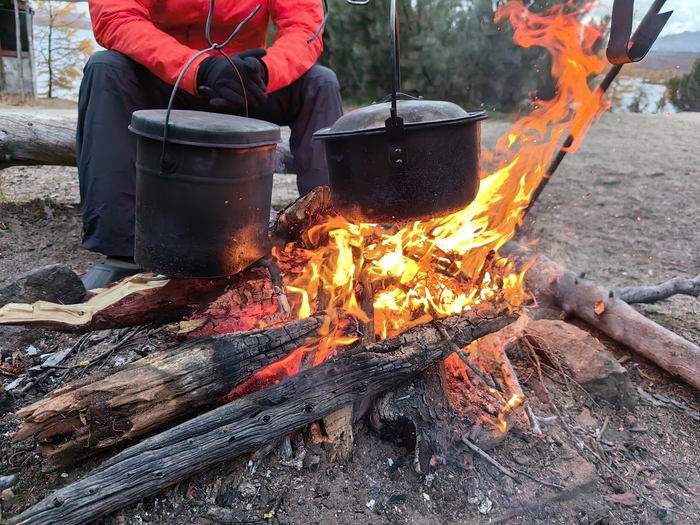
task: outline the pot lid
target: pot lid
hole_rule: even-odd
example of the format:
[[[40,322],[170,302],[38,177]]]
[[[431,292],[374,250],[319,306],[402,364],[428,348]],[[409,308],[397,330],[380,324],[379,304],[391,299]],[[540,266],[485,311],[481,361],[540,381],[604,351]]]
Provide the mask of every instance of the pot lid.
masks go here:
[[[169,117],[168,136],[168,142],[198,146],[228,148],[242,148],[274,144],[280,141],[280,129],[277,125],[256,119],[224,114],[184,110],[172,110]],[[166,110],[141,110],[133,113],[129,129],[138,135],[161,141],[163,138]]]
[[[434,124],[444,122],[450,122],[466,120],[481,120],[487,118],[484,111],[468,112],[456,104],[445,101],[407,100],[397,100],[397,115],[403,119],[405,126],[424,124]],[[362,131],[385,130],[385,122],[390,116],[391,102],[374,104],[354,110],[340,118],[330,127],[316,133],[320,135],[331,135]]]

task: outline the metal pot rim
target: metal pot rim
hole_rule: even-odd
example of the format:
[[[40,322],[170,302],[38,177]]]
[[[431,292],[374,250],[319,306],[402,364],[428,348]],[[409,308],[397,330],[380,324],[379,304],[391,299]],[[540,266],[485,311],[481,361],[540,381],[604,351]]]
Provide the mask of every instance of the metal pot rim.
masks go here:
[[[428,128],[472,123],[488,119],[488,116],[484,110],[469,112],[467,116],[449,119],[436,120],[432,121],[405,123],[404,126],[407,129]],[[357,136],[378,135],[386,133],[386,128],[382,126],[374,128],[346,131],[332,132],[330,127],[323,128],[317,131],[313,135],[313,139],[321,140]]]

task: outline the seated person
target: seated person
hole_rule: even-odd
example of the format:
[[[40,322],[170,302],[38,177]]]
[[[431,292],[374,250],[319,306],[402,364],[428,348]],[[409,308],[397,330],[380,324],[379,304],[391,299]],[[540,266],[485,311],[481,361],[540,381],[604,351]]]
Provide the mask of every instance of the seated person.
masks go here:
[[[87,289],[98,288],[140,271],[134,260],[136,136],[128,128],[134,110],[166,108],[174,84],[186,63],[198,52],[209,47],[204,36],[209,7],[209,1],[175,0],[88,0],[96,41],[107,50],[95,53],[86,65],[79,95],[79,117],[77,133],[77,155],[83,222],[83,248],[107,256],[106,262],[94,265],[82,278]],[[299,192],[303,194],[318,186],[328,183],[322,143],[311,140],[314,132],[335,122],[342,114],[342,103],[337,78],[331,70],[315,64],[323,49],[321,36],[307,44],[324,19],[321,0],[217,0],[211,28],[211,41],[221,43],[261,3],[261,8],[225,50],[235,64],[236,69],[218,53],[205,54],[194,61],[184,75],[174,101],[174,109],[224,112],[245,117],[247,97],[248,116],[291,128],[290,150],[293,156]],[[270,22],[278,27],[273,44],[265,51]]]

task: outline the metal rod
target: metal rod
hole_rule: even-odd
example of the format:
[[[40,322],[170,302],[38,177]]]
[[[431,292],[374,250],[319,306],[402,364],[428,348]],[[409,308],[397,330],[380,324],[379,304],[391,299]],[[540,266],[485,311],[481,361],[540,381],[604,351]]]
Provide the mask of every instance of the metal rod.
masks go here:
[[[14,6],[15,25],[16,33],[16,46],[18,62],[18,75],[20,95],[21,102],[25,99],[23,71],[22,54],[21,35],[21,26],[19,8],[19,0],[15,0],[13,4]]]
[[[576,137],[570,134],[566,139],[558,153],[549,166],[543,177],[533,192],[530,199],[528,206],[523,214],[523,217],[527,214],[540,195],[563,160]],[[667,0],[655,0],[631,37],[632,42],[639,37],[640,32],[651,17],[659,13]],[[597,94],[602,97],[621,70],[623,65],[615,65],[609,71],[596,89]]]
[[[397,94],[401,89],[400,64],[400,45],[399,34],[398,11],[397,0],[391,0],[390,17],[390,54],[392,70],[391,95],[391,115],[394,124],[396,124],[397,108]]]
[[[29,50],[29,55],[31,78],[31,98],[36,98],[38,92],[37,85],[36,62],[34,52],[33,20],[33,18],[30,12],[30,2],[27,0],[25,4],[25,23],[27,30]]]

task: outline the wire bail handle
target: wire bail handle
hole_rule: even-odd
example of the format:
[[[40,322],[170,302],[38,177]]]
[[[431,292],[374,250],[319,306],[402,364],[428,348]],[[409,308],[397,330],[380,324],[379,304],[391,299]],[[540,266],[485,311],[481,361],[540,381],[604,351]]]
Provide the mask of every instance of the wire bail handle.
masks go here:
[[[245,106],[245,116],[248,117],[248,102],[245,87],[240,73],[229,56],[223,50],[237,35],[245,24],[262,8],[262,4],[258,4],[255,8],[234,30],[222,44],[213,43],[211,39],[211,28],[215,4],[215,0],[211,0],[210,6],[205,28],[206,41],[209,47],[197,53],[190,58],[181,71],[173,87],[166,111],[163,135],[163,142],[159,164],[161,169],[161,173],[172,174],[175,170],[178,164],[172,158],[168,159],[166,155],[166,146],[168,138],[169,124],[169,120],[177,90],[185,73],[196,59],[203,55],[212,51],[217,51],[228,61],[231,66],[237,73],[242,87]]]

